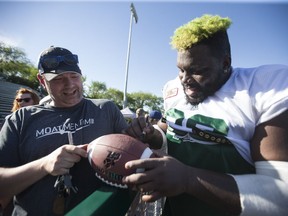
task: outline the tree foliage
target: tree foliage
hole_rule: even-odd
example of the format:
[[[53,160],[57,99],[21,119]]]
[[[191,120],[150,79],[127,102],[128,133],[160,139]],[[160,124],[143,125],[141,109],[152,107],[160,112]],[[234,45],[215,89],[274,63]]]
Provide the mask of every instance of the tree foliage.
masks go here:
[[[104,98],[103,95],[106,92],[107,88],[105,83],[96,81],[92,81],[88,88],[87,92],[86,93],[87,97],[92,98]]]
[[[154,110],[162,110],[163,108],[162,103],[163,105],[163,99],[160,97],[158,97],[150,93],[140,92],[142,91],[138,92],[130,93],[128,99],[131,98],[131,101],[128,100],[128,105],[130,101],[131,107],[131,109],[135,110],[138,108],[148,107],[149,109]],[[130,109],[130,106],[129,107]]]
[[[123,92],[117,89],[113,88],[108,88],[106,92],[104,93],[104,97],[109,99],[113,101],[118,107],[120,109],[122,109],[123,97]]]
[[[23,51],[19,48],[11,46],[9,46],[2,42],[0,42],[0,76],[4,79],[11,82],[28,86],[34,89],[36,89],[40,86],[36,78],[37,73],[37,69],[33,65],[27,57],[24,51]]]
[[[129,93],[127,95],[127,100],[128,106],[131,110],[135,112],[138,108],[148,107],[148,109],[155,110],[153,109],[159,110],[163,110],[163,99],[152,94],[143,92],[139,91],[141,92]],[[112,100],[121,110],[123,107],[123,92],[114,88],[107,88],[106,84],[102,82],[94,81],[92,81],[87,92],[85,92],[87,97],[90,98],[106,98]]]

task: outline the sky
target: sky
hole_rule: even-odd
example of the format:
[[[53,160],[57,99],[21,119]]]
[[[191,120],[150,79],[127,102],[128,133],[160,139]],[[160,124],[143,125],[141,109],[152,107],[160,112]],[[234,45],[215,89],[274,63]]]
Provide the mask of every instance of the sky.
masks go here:
[[[162,87],[167,81],[176,77],[178,73],[176,62],[177,52],[170,47],[170,39],[176,28],[204,14],[219,15],[223,17],[228,17],[232,20],[232,24],[228,30],[232,51],[232,67],[253,67],[265,64],[288,64],[288,0],[236,1],[209,1],[205,0],[199,1],[138,1],[133,1],[138,18],[138,23],[132,22],[127,87],[127,93],[140,92],[150,93],[162,97]],[[126,73],[130,24],[130,7],[131,1],[18,1],[6,1],[0,0],[0,41],[21,48],[36,67],[39,54],[51,45],[63,47],[78,55],[80,67],[84,76],[86,76],[88,86],[93,80],[105,83],[107,88],[114,88],[124,92]]]

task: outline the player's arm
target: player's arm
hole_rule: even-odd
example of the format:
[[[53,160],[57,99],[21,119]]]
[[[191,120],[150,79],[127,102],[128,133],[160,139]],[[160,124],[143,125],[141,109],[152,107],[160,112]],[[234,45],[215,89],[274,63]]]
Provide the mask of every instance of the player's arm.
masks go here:
[[[186,168],[189,174],[189,178],[187,190],[191,194],[213,206],[231,214],[271,216],[269,215],[285,215],[288,211],[288,126],[287,122],[288,116],[288,110],[278,116],[256,127],[255,132],[251,141],[251,150],[253,159],[255,162],[256,174],[238,175],[225,175],[191,167]]]
[[[287,122],[288,118],[288,111],[285,112],[269,121],[261,124],[256,129],[253,138],[251,141],[251,149],[253,160],[255,161],[256,175],[251,175],[233,176],[236,181],[240,196],[242,212],[242,215],[285,215],[288,211],[288,131],[288,126]]]
[[[123,133],[133,137],[140,140],[145,143],[148,143],[150,148],[153,149],[161,149],[163,145],[166,146],[167,142],[165,134],[167,127],[165,123],[160,123],[160,120],[157,125],[153,125],[147,121],[144,117],[140,116],[142,117],[134,118],[132,121],[129,127],[124,130]]]

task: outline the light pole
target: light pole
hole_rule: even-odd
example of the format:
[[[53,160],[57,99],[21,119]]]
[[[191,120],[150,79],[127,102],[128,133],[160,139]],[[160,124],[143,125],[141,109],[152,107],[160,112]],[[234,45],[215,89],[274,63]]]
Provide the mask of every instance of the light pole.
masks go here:
[[[133,16],[136,24],[138,21],[138,17],[134,6],[133,3],[131,3],[130,8],[131,13],[130,20],[129,36],[128,41],[128,48],[127,53],[126,68],[125,83],[124,90],[123,107],[123,109],[127,107],[127,91],[128,73],[129,68],[130,50],[131,42],[132,28],[132,24]]]

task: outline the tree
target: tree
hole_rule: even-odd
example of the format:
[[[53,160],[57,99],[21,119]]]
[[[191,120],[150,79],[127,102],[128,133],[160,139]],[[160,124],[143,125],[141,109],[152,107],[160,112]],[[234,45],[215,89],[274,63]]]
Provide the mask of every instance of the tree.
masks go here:
[[[86,97],[91,98],[99,99],[100,98],[112,100],[118,107],[120,109],[122,109],[123,101],[123,92],[117,89],[113,88],[107,88],[105,83],[97,81],[92,81],[90,85],[87,85]],[[128,99],[129,101],[129,98]],[[130,100],[131,102],[131,99]]]
[[[157,110],[162,111],[163,109],[163,99],[152,94],[143,92],[139,91],[141,92],[137,92],[129,94],[128,100],[128,105],[130,103],[129,108],[135,111],[136,109],[140,108],[147,107],[152,110]],[[129,98],[131,98],[131,102],[130,100],[129,102]]]
[[[119,109],[122,109],[123,99],[123,92],[117,89],[113,88],[108,88],[106,92],[104,94],[104,98],[107,98],[111,100],[117,105]]]
[[[92,81],[91,84],[92,85],[88,85],[87,96],[87,97],[92,98],[105,98],[104,95],[104,94],[107,90],[106,84],[103,82],[96,81]]]
[[[89,98],[106,98],[111,100],[117,105],[119,109],[123,109],[123,92],[114,88],[107,88],[105,83],[96,81],[92,81],[90,86],[87,87],[88,91],[87,89],[86,96]],[[136,109],[144,107],[149,107],[149,109],[154,110],[154,109],[162,111],[163,109],[163,99],[154,95],[149,93],[140,92],[137,92],[133,93],[127,94],[127,99],[128,105],[131,110],[136,111]]]
[[[28,58],[27,59],[26,53],[19,48],[7,45],[5,43],[1,42],[0,43],[0,76],[6,80],[14,83],[21,84],[28,86],[36,90],[39,86],[39,84],[36,78],[38,72],[37,68],[35,68]]]

